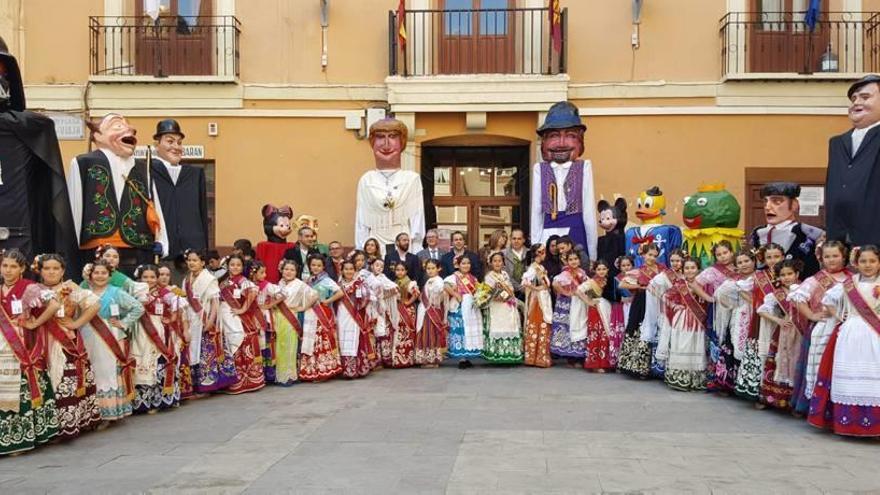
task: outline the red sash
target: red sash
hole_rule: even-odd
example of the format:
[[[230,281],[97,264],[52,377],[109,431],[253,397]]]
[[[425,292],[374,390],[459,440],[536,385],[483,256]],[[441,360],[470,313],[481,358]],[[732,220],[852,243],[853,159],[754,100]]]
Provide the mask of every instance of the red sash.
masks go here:
[[[428,302],[426,291],[423,291],[420,296],[421,303],[425,309],[427,318],[438,328],[446,330],[447,325],[442,324],[442,310],[434,307]],[[439,321],[437,320],[439,315]]]
[[[242,304],[238,300],[233,297],[233,286],[238,287],[234,282],[222,288],[220,292],[221,298],[232,308],[239,311],[242,307]],[[251,304],[246,312],[242,316],[249,316],[256,319],[261,328],[266,328],[268,325],[262,312],[257,305]]]
[[[409,309],[402,301],[398,301],[398,312],[403,322],[407,327],[411,329],[415,329],[416,325],[415,319],[413,315],[409,310]]]
[[[756,287],[758,287],[763,294],[765,296],[772,293],[775,293],[772,282],[769,276],[765,270],[759,270],[754,273],[754,279]]]
[[[188,279],[184,285],[185,286],[186,298],[189,305],[193,308],[194,312],[198,313],[202,313],[203,308],[199,300],[195,298],[192,288],[192,282]]]
[[[127,400],[133,400],[135,393],[133,378],[133,374],[136,363],[134,359],[130,357],[130,344],[126,343],[124,350],[120,345],[119,342],[113,334],[111,330],[101,318],[96,315],[90,322],[91,326],[111,351],[122,368],[121,372]]]
[[[163,394],[169,395],[174,392],[174,373],[177,367],[178,359],[173,346],[170,341],[170,336],[166,330],[166,338],[170,342],[164,343],[150,317],[150,308],[156,303],[152,302],[146,306],[148,311],[141,316],[140,322],[146,334],[157,349],[162,354],[166,361],[163,383]]]
[[[360,330],[360,336],[366,348],[366,353],[369,359],[375,359],[376,354],[370,338],[369,338],[371,330],[355,307],[347,291],[343,288],[343,296],[340,300],[342,304],[352,317],[354,319]],[[360,286],[362,282],[358,281],[353,285],[354,289]]]
[[[713,266],[716,270],[722,273],[725,277],[729,279],[736,280],[739,278],[738,274],[733,270],[726,266],[720,263],[713,264]]]
[[[650,269],[646,266],[638,267],[638,274],[637,281],[640,286],[646,287],[650,282],[664,267],[658,264],[658,269]]]
[[[7,314],[4,308],[0,307],[0,330],[16,357],[20,362],[21,371],[25,373],[31,393],[31,403],[33,408],[38,408],[43,404],[41,392],[37,378],[37,372],[41,367],[40,359],[43,353],[44,342],[42,338],[42,333],[38,335],[37,343],[32,350],[29,351],[23,341],[19,336],[11,320]]]
[[[821,287],[826,291],[832,287],[837,283],[832,276],[830,276],[825,270],[821,270],[814,275],[814,276]]]
[[[701,322],[705,322],[707,317],[707,313],[701,304],[696,299],[690,291],[687,285],[686,279],[675,274],[672,279],[672,284],[678,294],[689,311]]]
[[[73,357],[77,382],[76,397],[84,397],[86,392],[85,383],[85,372],[88,355],[83,343],[82,338],[76,335],[72,339],[68,337],[54,317],[43,324],[48,331],[49,335],[57,341],[62,347],[66,353]],[[43,311],[39,311],[38,318],[47,308],[43,307]],[[48,353],[48,344],[45,348],[45,352]]]
[[[456,283],[459,288],[459,293],[463,295],[465,293],[473,295],[476,290],[475,280],[474,276],[468,273],[465,277],[460,274],[456,274]]]
[[[287,320],[297,333],[300,339],[302,339],[303,333],[303,329],[301,323],[297,317],[287,305],[285,301],[281,301],[276,307],[286,320]],[[274,348],[273,350],[273,358],[274,356]]]
[[[880,335],[880,317],[868,304],[862,296],[852,278],[848,276],[843,283],[845,292],[849,298],[850,302],[859,314],[878,335]]]

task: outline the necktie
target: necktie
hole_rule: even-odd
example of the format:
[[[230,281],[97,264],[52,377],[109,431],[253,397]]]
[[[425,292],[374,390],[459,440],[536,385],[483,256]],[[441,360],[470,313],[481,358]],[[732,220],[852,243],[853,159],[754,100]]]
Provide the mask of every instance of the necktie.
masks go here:
[[[776,225],[772,225],[768,231],[767,236],[767,244],[769,244],[773,242],[772,237],[774,231],[776,227],[774,226]]]

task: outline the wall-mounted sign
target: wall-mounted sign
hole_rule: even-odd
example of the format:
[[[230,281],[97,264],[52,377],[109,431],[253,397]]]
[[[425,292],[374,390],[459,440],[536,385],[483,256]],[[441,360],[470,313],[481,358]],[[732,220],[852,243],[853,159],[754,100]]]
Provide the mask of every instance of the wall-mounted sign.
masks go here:
[[[73,115],[57,113],[45,114],[53,120],[57,136],[59,140],[83,140],[85,135],[85,124],[81,118]]]
[[[205,157],[204,145],[184,145],[183,159],[204,159]],[[136,159],[146,159],[146,146],[140,146],[136,148],[134,155]],[[156,153],[155,148],[153,152],[154,156]]]

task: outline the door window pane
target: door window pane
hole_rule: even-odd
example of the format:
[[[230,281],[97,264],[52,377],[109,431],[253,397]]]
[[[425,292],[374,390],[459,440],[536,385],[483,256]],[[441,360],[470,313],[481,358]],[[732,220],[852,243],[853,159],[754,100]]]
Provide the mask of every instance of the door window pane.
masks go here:
[[[508,168],[498,168],[494,170],[495,186],[495,196],[513,197],[518,196],[517,183],[517,179],[516,175],[517,171],[517,167],[512,167]]]
[[[514,206],[480,206],[478,221],[481,224],[506,224],[513,223],[514,214],[517,213],[519,208]]]
[[[506,35],[508,28],[507,24],[508,20],[508,12],[503,11],[480,12],[480,35]],[[483,9],[504,9],[508,8],[508,0],[482,0],[480,7]]]
[[[461,167],[456,169],[458,174],[458,187],[457,194],[464,196],[490,196],[493,173],[493,168],[473,167]]]
[[[444,15],[444,34],[455,36],[471,36],[473,31],[472,22],[473,12],[446,12]],[[444,3],[444,10],[453,10],[474,9],[473,0],[446,0]]]
[[[445,197],[452,196],[452,175],[453,171],[451,167],[438,167],[434,169],[434,196],[443,196]]]
[[[468,220],[468,208],[465,206],[435,206],[438,226],[440,224],[466,224]]]

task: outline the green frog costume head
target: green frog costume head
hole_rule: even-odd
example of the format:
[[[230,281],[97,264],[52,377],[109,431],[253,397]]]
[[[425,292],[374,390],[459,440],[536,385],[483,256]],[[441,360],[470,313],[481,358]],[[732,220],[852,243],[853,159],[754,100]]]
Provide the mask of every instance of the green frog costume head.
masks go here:
[[[711,255],[712,247],[722,240],[729,240],[737,250],[744,235],[744,231],[738,228],[741,212],[741,208],[736,198],[726,190],[723,184],[709,184],[699,187],[695,195],[685,198],[683,214],[683,221],[687,228],[683,232],[684,239],[683,249],[692,257],[700,259],[704,267],[712,263]]]

